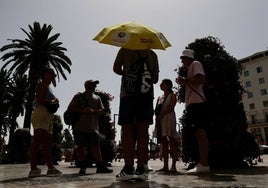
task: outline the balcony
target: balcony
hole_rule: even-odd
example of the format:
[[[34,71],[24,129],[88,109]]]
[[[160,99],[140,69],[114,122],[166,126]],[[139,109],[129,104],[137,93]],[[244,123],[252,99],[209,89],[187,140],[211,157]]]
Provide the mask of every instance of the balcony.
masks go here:
[[[268,119],[254,119],[250,121],[247,121],[248,125],[255,125],[260,124],[264,124],[268,123]]]

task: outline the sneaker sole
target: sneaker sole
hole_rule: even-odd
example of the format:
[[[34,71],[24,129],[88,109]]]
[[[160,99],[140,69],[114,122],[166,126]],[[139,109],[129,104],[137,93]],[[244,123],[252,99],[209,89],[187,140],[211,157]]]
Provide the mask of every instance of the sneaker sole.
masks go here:
[[[202,173],[202,175],[206,174],[210,174],[210,171],[201,171],[197,172],[187,172],[184,174],[189,175],[201,175]]]
[[[48,174],[45,176],[49,177],[62,176],[62,174]]]
[[[116,181],[130,181],[134,179],[134,176],[132,175],[127,175],[120,177],[116,177]]]
[[[148,176],[142,175],[134,175],[134,179],[138,181],[144,181],[148,180]]]
[[[32,175],[30,176],[29,174],[28,178],[34,178],[41,177],[45,177],[45,175],[41,174],[37,175]]]

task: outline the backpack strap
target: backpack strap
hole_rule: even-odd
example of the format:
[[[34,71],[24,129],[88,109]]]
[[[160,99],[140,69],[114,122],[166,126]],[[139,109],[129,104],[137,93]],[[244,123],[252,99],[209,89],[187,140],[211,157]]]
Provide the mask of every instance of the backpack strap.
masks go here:
[[[150,72],[150,66],[147,60],[148,60],[149,55],[148,55],[145,57],[142,56],[139,50],[137,50],[138,56],[141,58],[138,60],[145,60],[143,62],[145,63],[149,72]]]

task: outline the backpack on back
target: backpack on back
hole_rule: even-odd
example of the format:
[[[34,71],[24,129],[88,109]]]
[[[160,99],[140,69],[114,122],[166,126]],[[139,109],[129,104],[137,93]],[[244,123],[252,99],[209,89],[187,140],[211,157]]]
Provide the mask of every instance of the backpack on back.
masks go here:
[[[125,89],[126,92],[130,94],[136,94],[140,95],[150,93],[153,89],[153,84],[150,72],[149,71],[149,63],[147,62],[147,58],[141,57],[141,58],[131,65],[130,69],[127,75],[123,76],[123,85]]]
[[[72,111],[67,108],[68,109],[64,112],[63,117],[65,124],[70,126],[74,126],[77,121],[79,120],[80,116],[80,114],[76,112]],[[80,97],[79,101],[82,100],[83,100],[82,103],[86,103],[86,101],[85,96],[81,93],[79,93],[79,97]]]

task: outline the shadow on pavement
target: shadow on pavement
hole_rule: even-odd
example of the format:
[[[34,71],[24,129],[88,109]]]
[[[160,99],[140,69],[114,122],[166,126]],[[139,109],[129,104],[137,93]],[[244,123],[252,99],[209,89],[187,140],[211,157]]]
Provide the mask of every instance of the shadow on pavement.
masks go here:
[[[89,181],[95,179],[97,179],[87,175],[92,175],[93,173],[91,174],[89,173],[85,175],[80,175],[76,173],[74,174],[64,174],[60,176],[50,177],[45,176],[47,175],[43,175],[39,177],[31,178],[26,177],[9,179],[0,181],[0,184],[18,183],[24,185],[44,185],[56,183],[65,182],[85,181]]]
[[[166,184],[161,184],[157,183],[154,181],[144,181],[140,182],[134,181],[123,181],[121,182],[115,182],[110,185],[111,186],[105,187],[101,187],[104,188],[146,188],[150,187],[159,188],[172,188]]]
[[[261,166],[256,166],[258,167],[244,168],[237,169],[223,170],[213,170],[212,172],[215,174],[222,174],[239,175],[261,175],[268,174],[268,167],[264,166],[265,167]]]

